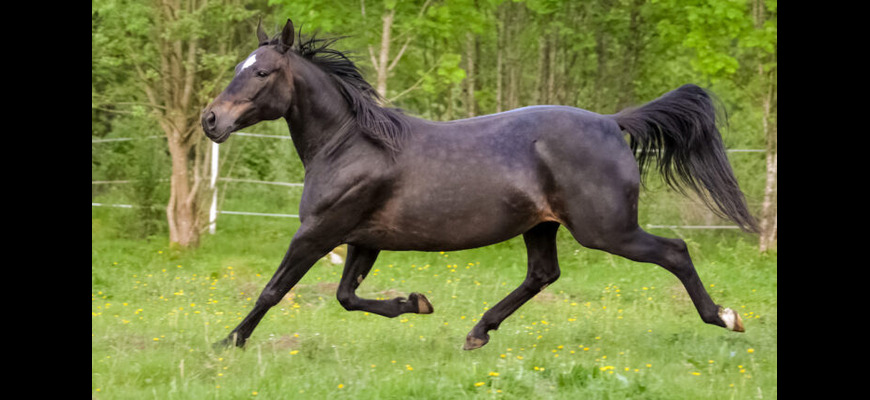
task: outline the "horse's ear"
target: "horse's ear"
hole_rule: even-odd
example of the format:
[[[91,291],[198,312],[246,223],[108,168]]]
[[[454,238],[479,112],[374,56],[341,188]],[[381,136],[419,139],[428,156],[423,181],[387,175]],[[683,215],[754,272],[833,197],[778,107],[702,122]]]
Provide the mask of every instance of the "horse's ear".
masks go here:
[[[261,24],[262,20],[260,19],[258,20],[257,33],[258,43],[259,45],[263,45],[269,42],[269,38],[268,36],[263,29]]]
[[[278,47],[279,51],[283,52],[289,49],[292,45],[294,41],[294,27],[292,21],[288,18],[287,22],[282,31],[279,40],[279,45]]]

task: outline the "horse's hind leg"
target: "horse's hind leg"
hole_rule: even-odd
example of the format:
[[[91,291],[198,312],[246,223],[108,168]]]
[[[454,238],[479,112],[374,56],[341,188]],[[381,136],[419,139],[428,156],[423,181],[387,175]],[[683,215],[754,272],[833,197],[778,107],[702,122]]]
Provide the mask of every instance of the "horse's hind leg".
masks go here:
[[[357,310],[370,312],[391,318],[404,313],[428,314],[433,312],[433,307],[426,297],[419,293],[411,293],[408,298],[400,297],[389,300],[372,300],[359,298],[354,292],[371,269],[379,253],[379,250],[349,245],[344,271],[341,278],[337,292],[337,298],[341,305],[349,311]]]
[[[588,234],[572,232],[580,243],[588,247],[596,248],[640,262],[654,263],[661,266],[676,276],[681,282],[687,291],[702,320],[707,323],[725,327],[730,330],[741,332],[744,330],[741,319],[738,314],[729,308],[723,308],[714,303],[705,289],[690,258],[687,247],[684,241],[679,239],[671,239],[655,236],[644,231],[639,227],[623,232],[618,231],[600,232],[594,240],[583,238]]]
[[[463,349],[469,350],[481,347],[489,341],[488,331],[498,329],[500,323],[520,307],[550,284],[557,280],[560,275],[556,249],[556,234],[560,224],[552,222],[546,222],[538,225],[523,234],[528,256],[528,263],[527,276],[521,285],[491,309],[487,311],[467,336]]]
[[[668,239],[652,235],[642,230],[637,223],[640,175],[634,158],[618,131],[605,142],[600,152],[593,154],[584,153],[584,158],[567,160],[554,157],[551,163],[560,167],[554,178],[560,199],[557,212],[564,225],[579,243],[586,247],[603,250],[639,262],[656,263],[676,276],[684,286],[704,322],[724,327],[736,331],[744,331],[739,315],[730,309],[724,309],[713,302],[704,287],[691,260],[685,242],[678,239]],[[564,171],[579,170],[587,173],[564,173]]]

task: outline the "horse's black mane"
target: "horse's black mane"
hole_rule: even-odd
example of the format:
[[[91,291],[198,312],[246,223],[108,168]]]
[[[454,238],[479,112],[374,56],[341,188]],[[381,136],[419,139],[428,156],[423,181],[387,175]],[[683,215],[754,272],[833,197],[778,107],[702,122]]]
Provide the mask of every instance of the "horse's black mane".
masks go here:
[[[297,44],[290,49],[319,67],[334,78],[354,115],[358,126],[363,134],[369,139],[392,154],[400,150],[402,142],[409,130],[407,123],[398,109],[382,107],[383,98],[363,77],[359,67],[348,57],[348,53],[329,47],[343,37],[324,39],[317,38],[316,33],[306,38],[302,36],[300,27]],[[278,40],[276,36],[269,44],[277,44]]]

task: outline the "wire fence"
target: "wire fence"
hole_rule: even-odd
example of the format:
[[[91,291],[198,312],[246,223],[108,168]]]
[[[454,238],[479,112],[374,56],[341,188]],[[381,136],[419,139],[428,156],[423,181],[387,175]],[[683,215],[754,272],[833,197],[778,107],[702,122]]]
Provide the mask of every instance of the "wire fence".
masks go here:
[[[212,150],[215,154],[212,158],[213,162],[212,188],[214,193],[210,213],[210,232],[215,233],[217,214],[287,218],[299,218],[298,214],[268,213],[244,211],[217,210],[217,189],[215,185],[216,181],[232,182],[304,188],[304,182],[286,182],[268,181],[218,176],[217,160],[218,148],[217,143],[212,143]],[[735,225],[680,225],[646,224],[646,228],[673,229],[741,229]],[[165,138],[165,136],[149,136],[141,138],[122,138],[92,139],[92,144],[154,139]],[[233,135],[258,138],[292,140],[289,135],[274,135],[237,132]],[[93,180],[91,185],[129,184],[135,181],[129,180]],[[92,207],[109,207],[130,209],[136,206],[125,204],[109,204],[92,202]],[[765,153],[765,149],[726,149],[727,153]],[[168,181],[168,179],[162,179],[159,181]]]

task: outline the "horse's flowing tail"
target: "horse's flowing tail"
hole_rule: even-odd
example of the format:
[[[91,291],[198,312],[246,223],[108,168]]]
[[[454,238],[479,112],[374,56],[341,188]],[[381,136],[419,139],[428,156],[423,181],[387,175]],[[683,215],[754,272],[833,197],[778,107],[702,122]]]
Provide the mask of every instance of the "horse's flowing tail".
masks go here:
[[[694,190],[710,209],[720,216],[730,219],[746,232],[758,232],[757,222],[750,212],[728,161],[722,139],[716,125],[717,109],[710,94],[696,85],[686,84],[640,107],[626,109],[610,116],[625,131],[630,135],[630,145],[636,156],[642,176],[651,161],[655,160],[665,183],[685,195],[684,186]]]

